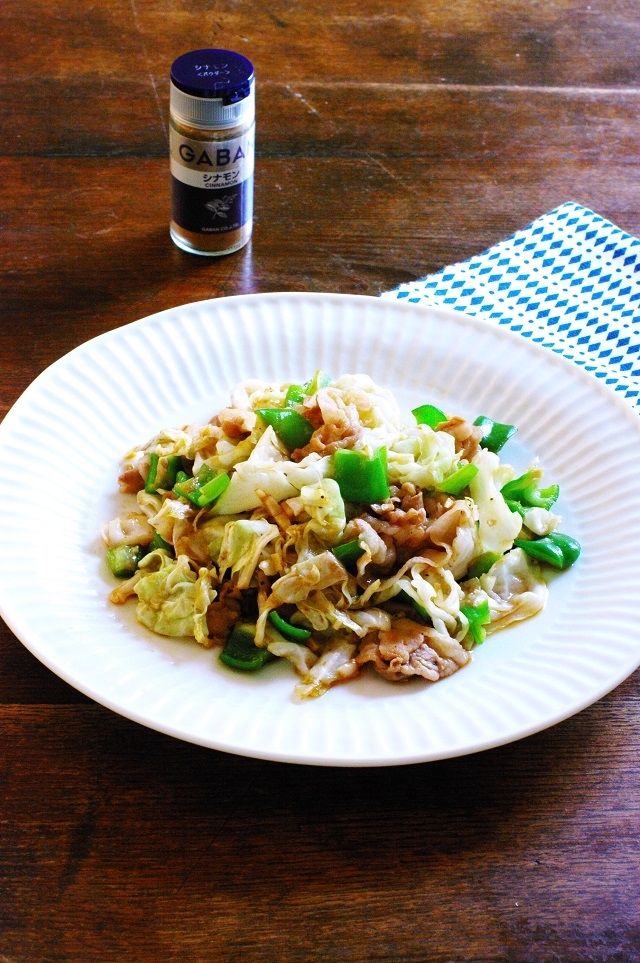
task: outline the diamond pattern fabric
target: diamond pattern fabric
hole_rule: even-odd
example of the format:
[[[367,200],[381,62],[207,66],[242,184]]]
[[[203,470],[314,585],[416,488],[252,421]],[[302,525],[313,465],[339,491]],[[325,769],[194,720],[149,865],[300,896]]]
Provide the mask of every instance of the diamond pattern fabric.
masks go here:
[[[451,308],[504,326],[567,357],[602,379],[640,412],[640,241],[589,209],[569,201],[479,255],[381,295],[385,298]]]

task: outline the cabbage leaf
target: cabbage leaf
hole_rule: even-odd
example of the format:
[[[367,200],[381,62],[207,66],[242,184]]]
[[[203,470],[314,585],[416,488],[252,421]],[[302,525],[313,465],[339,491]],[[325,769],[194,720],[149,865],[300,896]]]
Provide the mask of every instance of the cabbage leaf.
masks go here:
[[[473,464],[479,469],[477,474],[469,484],[470,495],[476,504],[478,512],[478,555],[488,551],[501,555],[512,547],[513,541],[520,533],[522,526],[521,516],[509,509],[499,489],[498,481],[502,468],[497,454],[481,447],[473,459]]]
[[[247,459],[237,464],[231,476],[230,484],[211,509],[212,514],[237,514],[255,509],[261,505],[258,490],[270,495],[278,502],[297,495],[303,486],[315,483],[328,474],[330,458],[311,454],[297,464],[287,459],[281,448],[271,425],[265,431]]]
[[[218,561],[221,581],[227,572],[231,571],[232,576],[237,576],[236,584],[239,589],[248,588],[264,547],[279,534],[279,528],[265,519],[239,519],[228,522],[225,526]]]
[[[389,482],[399,484],[412,483],[421,488],[430,489],[436,488],[441,482],[458,468],[459,458],[455,450],[455,439],[447,432],[436,432],[426,425],[417,425],[404,429],[387,443],[387,460]]]
[[[187,555],[181,555],[174,559],[161,549],[150,553],[140,562],[139,571],[144,572],[133,588],[139,600],[136,606],[136,617],[146,627],[159,634],[172,637],[193,636],[201,643],[206,639],[206,610],[216,594],[212,586],[206,569],[201,569],[198,575],[192,570]]]
[[[303,508],[312,519],[306,526],[309,531],[313,531],[326,543],[333,545],[340,539],[346,525],[345,506],[338,484],[334,479],[324,478],[313,484],[303,486],[300,492],[300,501]]]

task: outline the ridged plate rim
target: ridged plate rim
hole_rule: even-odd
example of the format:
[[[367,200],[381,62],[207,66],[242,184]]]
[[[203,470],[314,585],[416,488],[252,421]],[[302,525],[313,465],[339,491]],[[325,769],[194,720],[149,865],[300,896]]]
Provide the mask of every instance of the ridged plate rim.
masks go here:
[[[463,755],[512,742],[562,721],[606,695],[640,665],[640,637],[634,603],[635,545],[640,534],[640,422],[626,403],[594,376],[558,355],[502,327],[457,312],[358,295],[277,292],[198,301],[166,310],[92,338],[52,364],[27,388],[0,425],[0,455],[5,465],[30,463],[35,457],[48,466],[49,480],[44,491],[39,473],[23,473],[19,489],[7,472],[0,481],[0,614],[22,643],[50,669],[96,702],[148,727],[195,744],[257,758],[316,765],[377,766],[422,762]],[[293,678],[286,667],[274,667],[263,681],[238,679],[192,643],[157,639],[105,600],[110,587],[98,538],[99,523],[117,512],[117,463],[126,450],[168,424],[209,417],[225,402],[234,383],[248,377],[307,378],[317,366],[338,374],[362,370],[397,392],[405,408],[431,399],[467,417],[482,412],[520,425],[513,457],[524,466],[534,454],[562,486],[561,507],[567,526],[583,543],[583,556],[575,568],[552,583],[550,605],[542,616],[490,639],[467,668],[435,686],[419,683],[398,687],[368,676],[302,706],[292,701]]]

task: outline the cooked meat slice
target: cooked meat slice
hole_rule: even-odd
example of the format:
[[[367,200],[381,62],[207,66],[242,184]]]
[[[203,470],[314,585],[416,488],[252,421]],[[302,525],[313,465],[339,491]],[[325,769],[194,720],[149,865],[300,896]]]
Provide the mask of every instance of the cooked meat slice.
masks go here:
[[[459,646],[461,655],[455,652],[457,659],[444,655],[437,651],[434,645],[441,649],[443,640],[431,627],[420,625],[407,618],[402,618],[397,620],[389,630],[377,632],[377,640],[373,634],[368,635],[360,645],[355,661],[359,666],[371,661],[377,673],[392,681],[399,682],[417,676],[433,681],[450,676],[469,660],[470,656]],[[451,649],[451,640],[447,640],[446,648]]]
[[[438,425],[438,431],[445,431],[454,438],[456,451],[464,458],[471,461],[478,450],[480,442],[483,436],[483,431],[479,426],[475,426],[459,416],[454,416],[446,422]]]
[[[135,494],[145,488],[145,480],[137,468],[130,467],[124,469],[120,474],[118,478],[119,488],[120,492],[128,494]]]
[[[231,630],[240,617],[241,613],[241,603],[240,594],[232,587],[230,583],[226,583],[222,588],[218,597],[209,605],[206,616],[208,633],[211,640],[211,644],[224,642],[228,636]]]
[[[429,541],[429,522],[422,491],[411,483],[405,483],[399,488],[394,485],[389,499],[383,504],[372,507],[375,514],[368,514],[363,517],[378,534],[390,536],[396,544],[415,549]]]
[[[396,561],[396,552],[392,539],[388,536],[382,537],[362,516],[348,521],[341,540],[345,542],[358,538],[366,547],[359,570],[370,562],[376,570],[383,572],[390,570]]]
[[[252,431],[256,424],[257,416],[254,411],[240,408],[228,407],[220,410],[217,417],[218,423],[228,438],[236,439],[246,436]]]
[[[345,404],[337,390],[328,388],[317,391],[309,404],[305,406],[304,415],[314,425],[315,430],[308,445],[293,452],[291,456],[294,461],[299,461],[312,452],[318,453],[322,456],[332,454],[339,448],[351,448],[361,435],[363,429],[356,406],[352,404]]]

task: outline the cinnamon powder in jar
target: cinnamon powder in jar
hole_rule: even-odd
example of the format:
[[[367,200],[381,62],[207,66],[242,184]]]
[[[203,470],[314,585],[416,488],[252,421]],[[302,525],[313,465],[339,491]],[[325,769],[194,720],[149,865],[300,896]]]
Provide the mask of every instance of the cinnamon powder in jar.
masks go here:
[[[255,90],[253,66],[248,59],[234,52],[217,49],[202,49],[185,54],[175,60],[171,69],[170,102],[170,155],[172,214],[170,230],[172,238],[180,249],[193,253],[212,256],[228,254],[238,250],[247,243],[252,233],[255,120]]]

